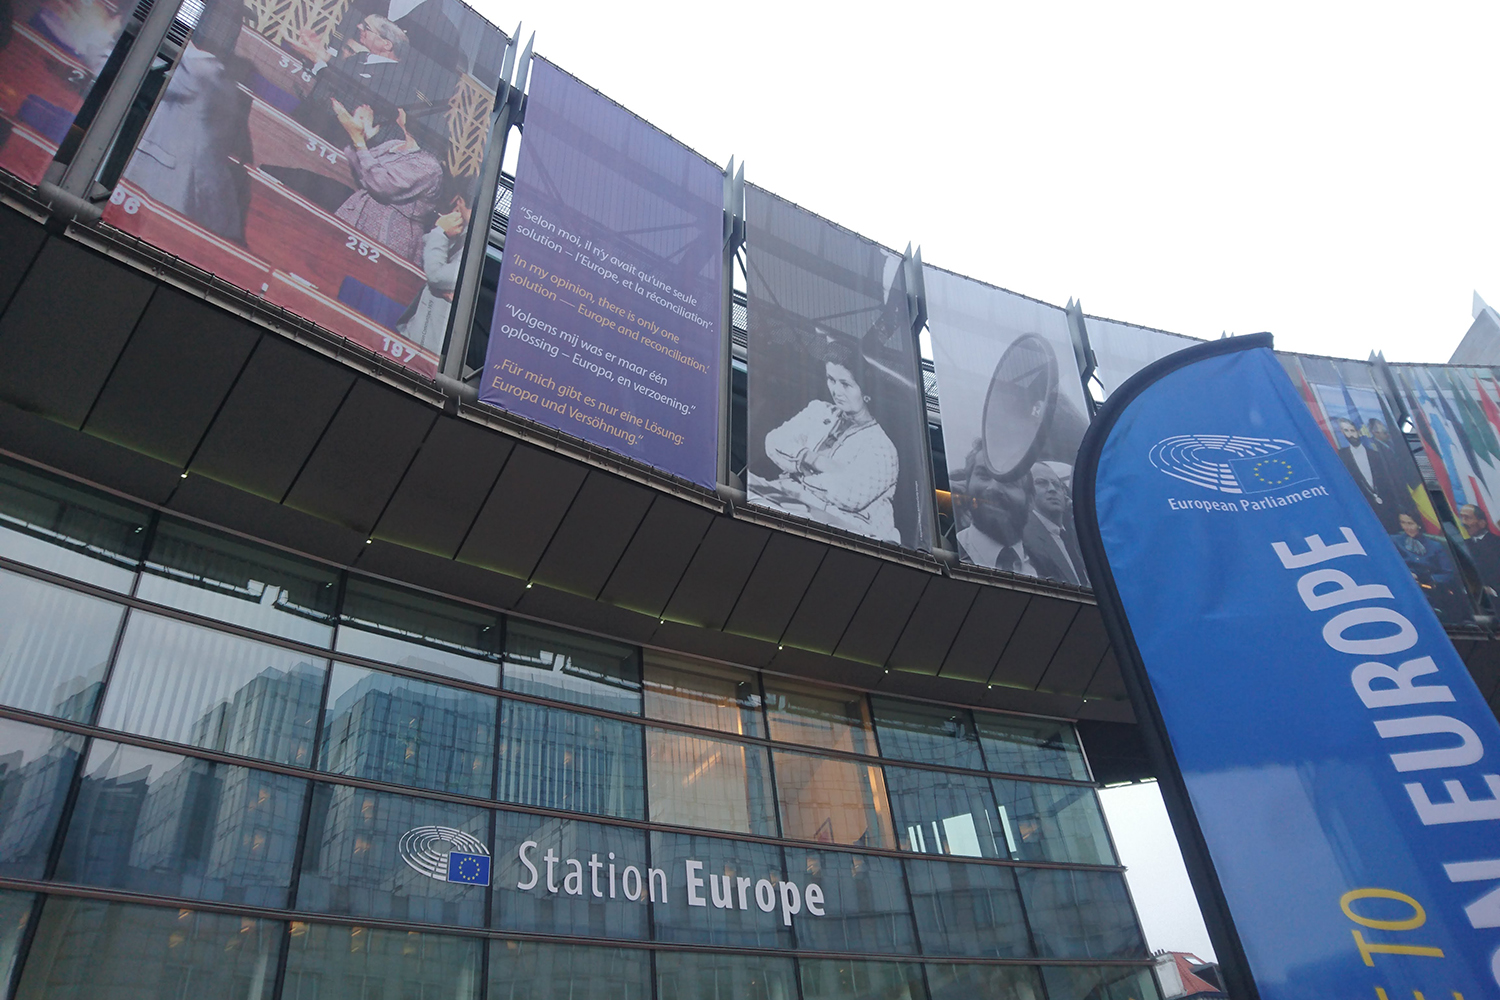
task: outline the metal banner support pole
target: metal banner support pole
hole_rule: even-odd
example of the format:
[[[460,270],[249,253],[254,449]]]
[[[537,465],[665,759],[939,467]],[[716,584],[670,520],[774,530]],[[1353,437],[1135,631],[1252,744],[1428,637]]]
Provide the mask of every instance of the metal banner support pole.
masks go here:
[[[928,456],[925,468],[925,492],[931,498],[927,528],[932,551],[940,557],[950,557],[956,562],[956,553],[951,553],[942,543],[937,507],[936,480],[927,411],[920,342],[921,331],[926,327],[928,316],[923,265],[920,245],[914,249],[909,243],[903,255],[902,266],[905,279],[907,304],[912,342],[915,352],[915,375],[920,410],[919,414],[924,453]]]
[[[731,469],[733,388],[732,321],[733,317],[734,265],[738,249],[744,244],[746,236],[744,162],[736,170],[735,158],[731,156],[724,175],[724,196],[720,358],[721,371],[719,393],[718,463],[717,478],[720,494],[731,499],[743,500],[743,485],[735,483]]]
[[[1065,309],[1066,316],[1077,367],[1081,378],[1085,400],[1091,418],[1097,413],[1099,404],[1094,398],[1089,388],[1089,382],[1097,370],[1097,360],[1090,343],[1085,318],[1080,300],[1070,298]]]

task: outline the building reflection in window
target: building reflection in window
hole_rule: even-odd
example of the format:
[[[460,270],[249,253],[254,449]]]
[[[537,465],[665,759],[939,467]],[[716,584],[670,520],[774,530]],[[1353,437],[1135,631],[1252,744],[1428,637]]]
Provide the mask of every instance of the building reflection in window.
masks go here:
[[[130,591],[142,553],[148,519],[146,511],[80,487],[41,476],[22,468],[0,463],[0,556],[122,593]]]
[[[808,851],[789,846],[785,849],[791,880],[803,888],[814,882],[822,889],[824,916],[813,916],[805,906],[793,922],[799,949],[826,951],[857,951],[880,954],[914,954],[918,949],[900,861],[890,857],[829,851]]]
[[[879,737],[881,753],[887,758],[983,770],[984,763],[971,714],[967,709],[925,705],[876,696],[872,698],[874,717]]]
[[[981,777],[888,766],[884,768],[900,849],[921,853],[994,858],[1007,856],[1006,845],[998,824],[993,794],[988,781]]]
[[[677,943],[782,948],[792,947],[792,932],[781,915],[777,885],[786,877],[781,846],[700,836],[652,832],[651,837],[651,864],[668,875],[670,901],[652,906],[657,940]],[[685,863],[690,860],[702,863],[703,885],[698,891],[705,905],[685,905]],[[768,883],[761,896],[772,903],[771,909],[762,911],[757,901],[757,890],[762,882]]]
[[[1160,994],[1150,970],[1126,967],[1048,966],[1041,970],[1050,1000],[1159,1000]]]
[[[1008,867],[912,859],[905,863],[918,932],[924,954],[981,957],[1018,958],[1033,955],[1014,871]]]
[[[797,1000],[797,989],[793,964],[791,958],[671,952],[659,952],[656,957],[659,1000]]]
[[[1007,716],[975,712],[976,722],[988,769],[995,772],[1084,781],[1090,780],[1086,764],[1073,725],[1064,721]]]
[[[347,584],[335,647],[341,652],[485,685],[497,687],[501,646],[499,616],[492,612],[373,581],[351,578]]]
[[[109,656],[124,610],[118,605],[13,573],[0,571],[0,704],[79,722],[91,722]]]
[[[31,918],[36,897],[30,893],[0,890],[0,983],[9,984],[13,978],[23,936]]]
[[[1042,957],[1119,959],[1146,958],[1147,952],[1130,903],[1123,874],[1116,872],[1018,868],[1018,879],[1038,952]]]
[[[649,1000],[651,993],[650,952],[639,949],[591,947],[533,942],[491,940],[489,962],[489,1000],[583,1000],[587,998],[608,998],[612,1000]]]
[[[709,729],[740,736],[765,737],[761,700],[756,676],[752,671],[696,661],[648,650],[644,653],[645,714],[649,718]]]
[[[432,998],[436,1000],[475,1000],[479,997],[482,940],[435,933],[389,930],[357,926],[332,926],[294,921],[290,927],[290,941],[282,1000],[327,1000],[331,998]]]
[[[974,1000],[981,997],[990,1000],[1042,1000],[1048,995],[1043,992],[1037,969],[1028,966],[960,965],[926,964],[926,970],[931,1000]]]
[[[908,963],[829,959],[824,960],[798,959],[803,1000],[928,1000],[920,966]]]
[[[505,690],[626,714],[640,715],[641,711],[641,684],[639,659],[634,647],[576,635],[525,622],[511,621],[507,624],[505,663],[503,680]]]
[[[642,727],[618,720],[504,699],[498,749],[497,798],[508,803],[642,820],[645,813]]]
[[[1092,787],[997,779],[993,783],[1010,858],[1017,860],[1063,862],[1091,864],[1113,864],[1115,860],[1106,831],[1097,794]]]
[[[786,838],[832,844],[842,844],[878,848],[893,848],[897,845],[881,767],[863,762],[780,751],[773,753],[782,828]]]
[[[686,735],[682,733],[648,728],[646,733],[651,821],[660,823],[769,836],[776,836],[775,806],[771,789],[769,758],[764,747]]]
[[[767,712],[771,739],[850,752],[874,755],[876,751],[873,727],[866,698],[862,693],[809,685],[768,677],[765,684]]]
[[[13,877],[38,879],[44,876],[46,863],[84,742],[82,737],[8,720],[0,720],[0,873]]]

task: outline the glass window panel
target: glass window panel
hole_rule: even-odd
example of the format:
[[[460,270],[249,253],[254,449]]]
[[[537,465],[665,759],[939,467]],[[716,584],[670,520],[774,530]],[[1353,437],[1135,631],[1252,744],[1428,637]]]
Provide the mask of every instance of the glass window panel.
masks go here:
[[[862,693],[813,686],[767,677],[765,681],[767,712],[771,739],[873,755],[876,751],[872,724],[866,699]]]
[[[19,951],[26,928],[30,921],[35,899],[34,894],[0,890],[0,984],[6,984],[6,989],[13,977]]]
[[[798,948],[823,951],[856,951],[880,954],[916,953],[917,946],[901,864],[897,858],[827,851],[805,851],[788,845],[786,852],[789,875],[803,893],[802,912],[793,918]],[[812,914],[805,897],[810,883],[821,888],[823,916]]]
[[[803,1000],[928,1000],[920,965],[907,963],[848,960],[843,959],[831,960],[798,959]]]
[[[612,1000],[651,1000],[650,952],[642,949],[590,947],[533,942],[491,940],[490,945],[488,999],[493,1000],[580,1000],[596,998]]]
[[[1048,958],[1145,958],[1148,954],[1128,896],[1124,876],[1117,872],[1084,871],[1061,869],[1018,869],[1018,880],[1038,952]]]
[[[440,880],[413,866],[476,841],[487,846],[490,832],[489,811],[415,797],[319,783],[314,786],[312,807],[297,895],[297,908],[320,912],[468,926],[483,926],[485,890],[482,886]],[[432,841],[417,832],[402,851],[402,836],[421,827],[436,827],[454,831],[464,843],[442,839],[440,830]]]
[[[659,1000],[798,1000],[792,960],[788,958],[697,953],[659,952],[656,957]]]
[[[1069,966],[1065,967],[1043,967],[1042,974],[1050,1000],[1160,1000],[1160,994],[1150,970],[1141,968]]]
[[[42,879],[66,797],[84,744],[83,737],[3,719],[0,723],[0,874],[21,878]]]
[[[764,747],[697,737],[677,732],[647,728],[647,752],[648,796],[652,822],[772,836],[777,834],[768,752]]]
[[[960,965],[927,964],[926,968],[931,1000],[977,1000],[1044,1000],[1045,996],[1037,970],[1028,966]]]
[[[982,747],[990,771],[1086,781],[1090,778],[1074,727],[1065,721],[1006,716],[976,712],[975,716]]]
[[[1093,788],[997,779],[993,782],[1003,832],[1009,857],[1016,860],[1111,864],[1115,862],[1096,792]]]
[[[496,817],[493,926],[508,930],[595,938],[644,939],[648,937],[647,909],[642,900],[629,900],[627,888],[638,896],[648,869],[645,831],[497,810]],[[522,848],[531,869],[522,863]],[[634,875],[627,878],[626,869],[634,868]]]
[[[338,651],[491,686],[498,684],[501,628],[498,616],[494,612],[367,580],[352,578],[347,583],[336,643]]]
[[[14,466],[0,465],[0,556],[123,593],[130,591],[142,552],[149,512],[106,496]]]
[[[785,838],[880,848],[893,848],[896,844],[881,766],[855,761],[778,751],[773,754],[781,822]]]
[[[131,614],[101,715],[101,726],[165,740],[293,765],[310,766],[327,661],[318,657],[141,612]]]
[[[925,705],[872,696],[873,712],[882,755],[891,758],[982,770],[984,765],[971,715],[967,709]]]
[[[442,934],[292,922],[282,1000],[329,1000],[334,997],[358,1000],[478,1000],[483,940]]]
[[[482,797],[491,794],[497,702],[496,697],[338,663],[334,664],[318,766],[324,771],[411,786]]]
[[[505,699],[503,703],[499,744],[497,799],[511,803],[634,819],[645,818],[642,727],[632,723]]]
[[[100,997],[153,998],[213,997],[217,1000],[269,1000],[272,994],[282,925],[278,922],[181,909],[52,896],[46,900],[16,995],[19,1000],[95,1000]]]
[[[652,832],[651,855],[653,866],[664,873],[667,885],[666,900],[658,898],[652,907],[657,940],[693,944],[791,948],[793,933],[781,914],[779,884],[784,877],[782,851],[779,846],[706,837]],[[690,860],[703,864],[694,876],[704,881],[695,891],[705,901],[702,906],[688,904],[687,864]],[[763,912],[756,899],[760,882],[766,882],[770,889],[761,888],[763,902],[768,892],[773,909]]]
[[[1005,842],[999,828],[992,791],[987,780],[980,777],[887,766],[884,770],[900,849],[921,853],[993,858],[1006,856]]]
[[[90,722],[124,609],[110,602],[9,572],[0,572],[0,703],[78,722]]]
[[[179,896],[285,908],[308,781],[289,776],[97,740],[91,746],[57,872],[61,880],[171,896]]]
[[[645,715],[650,718],[722,731],[730,734],[760,737],[765,735],[759,685],[755,674],[751,671],[686,659],[650,650],[644,650]]]
[[[180,522],[164,519],[159,524],[137,590],[137,596],[178,609],[322,647],[330,645],[337,593],[337,570]]]
[[[912,901],[923,952],[928,955],[1015,958],[1033,954],[1013,870],[1001,866],[915,860],[905,862]]]
[[[641,711],[641,687],[639,662],[635,648],[560,631],[529,623],[512,620],[507,623],[504,686],[505,690],[638,716]]]

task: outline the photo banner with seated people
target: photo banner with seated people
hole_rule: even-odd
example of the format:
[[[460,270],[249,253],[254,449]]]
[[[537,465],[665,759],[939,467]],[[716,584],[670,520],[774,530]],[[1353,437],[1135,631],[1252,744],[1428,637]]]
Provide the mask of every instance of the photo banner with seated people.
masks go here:
[[[1123,322],[1088,315],[1085,320],[1090,346],[1095,356],[1096,368],[1095,375],[1106,396],[1117,389],[1126,379],[1152,362],[1177,351],[1204,342],[1199,339]]]
[[[544,59],[533,63],[513,199],[479,399],[706,487],[716,485],[721,359],[724,174],[719,167]]]
[[[965,563],[1086,588],[1090,584],[1077,545],[1072,513],[1072,480],[1075,457],[1089,419],[1064,309],[933,267],[924,267],[930,335],[938,386],[943,437],[953,508],[953,537],[949,541]]]
[[[1469,556],[1493,605],[1500,609],[1500,487],[1500,379],[1494,369],[1483,367],[1392,365],[1388,367],[1395,378],[1436,479],[1458,525],[1464,552]]]
[[[304,0],[269,6],[236,0],[207,0],[202,15],[106,210],[103,220],[391,360],[430,377],[437,371],[467,226],[479,196],[478,183],[506,36],[457,0],[356,0],[350,5]],[[482,225],[490,215],[486,204],[474,213]]]
[[[1278,357],[1323,432],[1406,563],[1441,622],[1454,627],[1473,627],[1473,610],[1461,560],[1467,561],[1467,554],[1455,559],[1453,543],[1464,544],[1454,525],[1446,525],[1434,507],[1412,452],[1401,431],[1397,407],[1371,363],[1278,353]]]
[[[745,483],[750,502],[918,551],[932,547],[933,502],[916,339],[913,335],[902,256],[756,187],[747,186],[748,350],[748,447]]]

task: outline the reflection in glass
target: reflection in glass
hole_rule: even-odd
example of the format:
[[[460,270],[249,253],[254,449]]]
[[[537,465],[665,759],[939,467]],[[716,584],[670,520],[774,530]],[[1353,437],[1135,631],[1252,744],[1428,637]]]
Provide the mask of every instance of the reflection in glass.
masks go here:
[[[435,1000],[478,1000],[483,941],[450,935],[292,922],[282,1000],[326,1000],[346,997],[361,1000],[416,1000],[429,997]]]
[[[164,518],[159,524],[138,585],[137,596],[189,612],[326,648],[331,640],[337,590],[337,572],[330,568],[193,526]]]
[[[824,960],[800,959],[798,963],[800,974],[803,1000],[926,1000],[927,996],[920,965],[905,963],[850,960]]]
[[[405,785],[483,797],[490,795],[493,763],[496,697],[337,663],[330,682],[319,766],[324,771]]]
[[[782,851],[779,846],[706,837],[655,832],[651,833],[651,863],[666,874],[669,898],[652,906],[657,940],[693,944],[789,948],[792,944],[791,928],[784,923],[780,908],[779,884],[784,876]],[[695,890],[705,905],[688,905],[686,861],[701,862],[703,868],[694,875],[704,883]],[[762,881],[761,902],[771,901],[771,910],[761,910],[756,893]]]
[[[1010,858],[1017,860],[1107,864],[1115,862],[1094,788],[997,779],[993,781],[1002,827]]]
[[[776,829],[767,750],[763,747],[690,736],[683,733],[647,728],[647,752],[648,796],[652,822],[710,829],[775,836]]]
[[[483,926],[485,890],[482,886],[437,880],[411,866],[398,848],[403,834],[420,826],[452,828],[488,844],[490,827],[488,811],[431,800],[339,785],[315,784],[296,908],[321,912],[467,926]],[[435,848],[445,853],[455,848],[438,843]]]
[[[149,516],[146,511],[100,494],[11,465],[0,465],[0,556],[122,593],[129,592],[142,551]]]
[[[919,860],[905,862],[913,907],[924,954],[981,957],[1016,958],[1033,954],[1014,874],[1008,867]]]
[[[995,772],[1085,781],[1090,780],[1086,764],[1073,725],[1063,721],[1000,715],[976,712],[975,717],[988,769]]]
[[[793,918],[798,948],[827,951],[859,951],[879,954],[916,953],[917,945],[900,861],[894,858],[827,851],[807,851],[788,846],[786,852],[789,876],[805,893],[809,883],[818,885],[824,900],[822,917],[815,914],[804,903],[801,913]]]
[[[659,1000],[798,1000],[792,960],[788,958],[697,953],[658,952],[656,958]]]
[[[896,845],[881,767],[854,761],[778,751],[773,754],[782,827],[785,838],[880,848],[892,848]]]
[[[140,892],[275,907],[285,907],[308,781],[289,776],[96,740],[90,750],[57,872],[58,879]]]
[[[112,603],[12,573],[0,571],[0,704],[80,722],[91,721],[112,645],[124,610]]]
[[[888,758],[982,770],[984,765],[971,715],[967,709],[918,704],[872,695],[873,711],[882,755]]]
[[[649,1000],[651,995],[650,953],[642,949],[590,947],[533,942],[491,940],[489,961],[489,1000],[582,1000],[596,998],[615,1000]]]
[[[640,667],[635,648],[513,620],[507,623],[505,663],[503,677],[505,690],[626,714],[640,715],[641,709]]]
[[[129,621],[100,719],[101,726],[194,746],[300,766],[310,766],[327,660],[142,612],[134,612]]]
[[[1128,897],[1124,876],[1117,872],[1083,871],[1060,869],[1018,869],[1018,879],[1038,953],[1048,958],[1145,958],[1147,952]]]
[[[497,791],[498,800],[511,803],[633,819],[645,818],[642,727],[631,723],[505,699],[502,704]]]
[[[887,766],[885,772],[893,815],[901,849],[921,853],[992,858],[1006,856],[1006,845],[997,823],[995,804],[989,782],[984,778]]]
[[[649,718],[715,730],[736,735],[764,737],[762,703],[756,676],[752,671],[691,660],[646,649],[644,657],[645,714]]]
[[[501,628],[496,613],[368,580],[351,577],[347,584],[335,648],[341,652],[490,686],[498,685]]]
[[[84,742],[82,737],[12,721],[0,719],[0,874],[21,878],[42,879],[64,803]]]
[[[875,754],[876,748],[868,705],[863,694],[766,677],[765,682],[767,712],[771,739],[865,754]]]
[[[1050,1000],[1160,1000],[1160,993],[1149,969],[1122,967],[1065,966],[1061,967],[1043,967],[1042,974]]]
[[[497,810],[494,846],[494,926],[513,931],[618,939],[644,939],[648,937],[647,908],[641,891],[648,874],[645,833],[639,830]],[[522,863],[520,849],[530,841],[525,857],[537,874]]]
[[[46,900],[16,995],[19,1000],[94,1000],[101,997],[181,998],[201,997],[216,1000],[269,1000],[272,994],[282,925],[276,922],[169,907],[148,906],[52,896]]]
[[[13,978],[16,962],[24,933],[30,920],[35,899],[34,894],[4,890],[0,890],[0,983],[9,984]]]
[[[928,964],[926,970],[931,1000],[1034,1000],[1045,999],[1037,969],[1029,966],[958,965]]]

